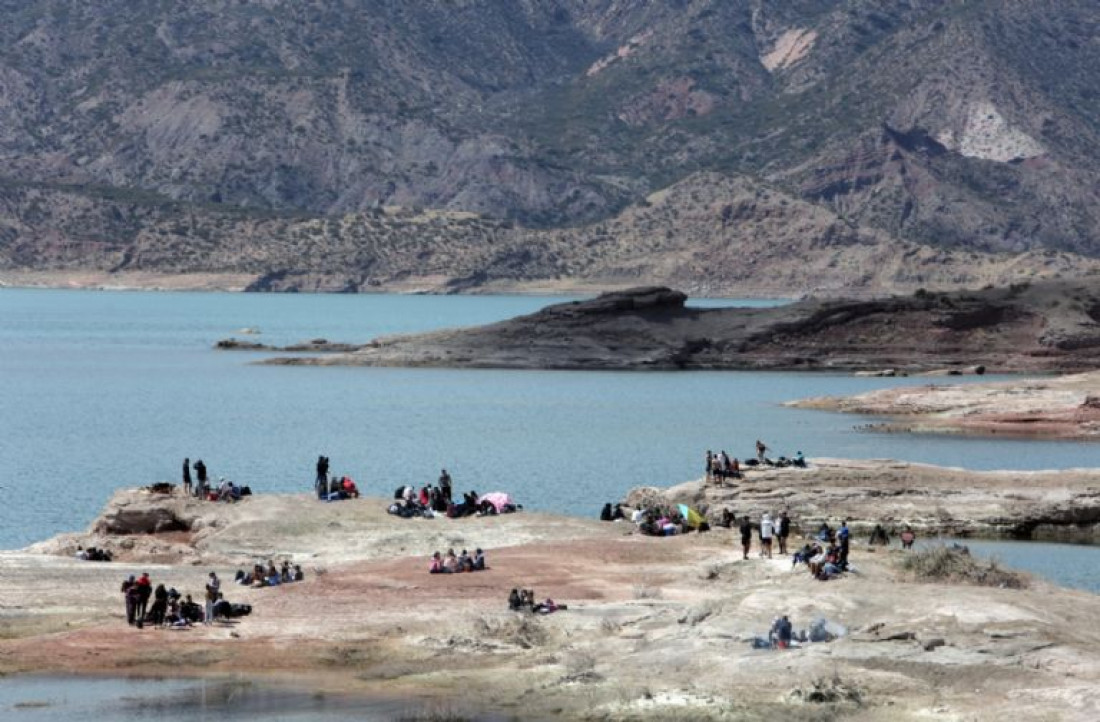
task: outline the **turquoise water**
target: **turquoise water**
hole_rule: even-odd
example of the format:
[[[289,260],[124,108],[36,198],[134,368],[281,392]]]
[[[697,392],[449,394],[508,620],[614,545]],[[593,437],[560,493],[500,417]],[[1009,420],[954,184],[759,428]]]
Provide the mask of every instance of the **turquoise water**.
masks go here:
[[[280,722],[346,721],[383,722],[432,712],[407,701],[371,700],[349,696],[315,694],[245,681],[166,679],[146,680],[142,679],[32,676],[0,678],[0,719],[24,722],[134,722],[152,720],[163,722],[207,722],[213,720],[244,720],[261,719]],[[493,722],[505,717],[462,714],[464,719]]]
[[[958,543],[967,547],[972,555],[995,560],[1005,567],[1024,571],[1037,577],[1044,578],[1060,586],[1100,593],[1100,547],[1093,545],[1024,541],[959,539],[936,539],[918,542],[917,546]]]
[[[776,453],[863,458],[887,457],[975,468],[1062,468],[1097,465],[1098,447],[1089,444],[871,434],[852,429],[867,418],[782,408],[780,402],[808,396],[850,393],[894,385],[928,383],[919,379],[863,379],[841,374],[729,372],[647,373],[267,367],[251,365],[257,354],[212,352],[212,344],[243,327],[260,327],[259,340],[278,345],[322,336],[332,340],[364,341],[378,335],[488,322],[532,311],[558,299],[530,297],[473,297],[206,294],[0,289],[0,548],[14,548],[88,524],[116,488],[177,479],[182,457],[203,458],[213,477],[226,476],[261,493],[309,490],[318,454],[330,456],[334,473],[349,474],[370,493],[387,494],[400,484],[432,482],[446,466],[460,490],[508,490],[530,508],[593,516],[601,505],[639,484],[666,485],[698,477],[706,448],[748,457],[756,438],[763,438]]]

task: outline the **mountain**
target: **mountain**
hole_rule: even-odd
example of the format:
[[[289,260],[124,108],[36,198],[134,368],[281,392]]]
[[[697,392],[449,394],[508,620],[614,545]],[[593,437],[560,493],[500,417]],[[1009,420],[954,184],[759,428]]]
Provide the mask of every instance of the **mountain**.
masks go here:
[[[465,290],[510,283],[603,286],[655,281],[717,292],[935,287],[1094,271],[1100,252],[1100,6],[1079,0],[671,0],[657,4],[614,0],[229,1],[102,0],[96,3],[0,1],[0,272],[222,274],[251,278],[257,288],[348,289],[396,287]],[[934,259],[914,270],[912,257]]]

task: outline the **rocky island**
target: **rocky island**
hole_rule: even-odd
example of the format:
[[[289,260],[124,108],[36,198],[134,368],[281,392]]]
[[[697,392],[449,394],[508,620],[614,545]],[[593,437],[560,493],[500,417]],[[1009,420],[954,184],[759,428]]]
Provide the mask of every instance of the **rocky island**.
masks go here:
[[[918,294],[857,301],[811,299],[774,308],[692,308],[683,293],[663,287],[646,287],[605,294],[591,300],[552,305],[536,313],[485,326],[377,339],[349,353],[317,358],[276,358],[266,363],[305,365],[423,366],[485,368],[623,370],[720,369],[897,369],[915,371],[981,365],[992,371],[1052,371],[1093,369],[1100,360],[1100,283],[1053,281],[979,290]]]
[[[858,532],[851,556],[859,571],[830,582],[818,582],[783,558],[741,560],[736,529],[661,538],[640,536],[629,522],[607,523],[535,513],[464,519],[402,519],[385,513],[386,499],[368,498],[324,505],[304,495],[259,495],[228,506],[133,489],[119,492],[87,531],[0,555],[5,584],[0,585],[0,673],[49,672],[223,677],[243,675],[335,694],[404,699],[429,711],[409,719],[452,719],[494,712],[526,719],[647,720],[670,719],[857,719],[861,720],[996,719],[1050,714],[1062,719],[1095,719],[1100,710],[1100,637],[1091,622],[1100,612],[1100,596],[1058,588],[975,559],[950,557],[946,574],[913,564],[924,553],[867,547]],[[735,488],[689,483],[669,490],[637,489],[626,497],[707,504],[712,514],[731,503],[739,514],[790,507],[801,530],[850,515],[861,525],[874,520],[958,533],[1059,536],[1069,528],[1093,534],[1100,515],[1100,479],[1095,471],[1023,474],[1014,472],[974,473],[887,462],[814,461],[811,468],[753,472]],[[217,570],[228,598],[252,605],[253,613],[236,624],[167,632],[126,626],[118,584],[126,574],[144,572],[184,593],[198,594],[209,570]],[[799,630],[823,618],[839,636],[783,652],[752,647],[779,614],[788,614]],[[232,585],[233,571],[267,559],[288,559],[306,569],[305,582],[260,589]],[[484,547],[490,569],[472,574],[429,576],[426,565],[433,549]],[[518,586],[569,607],[547,616],[507,611],[507,591]],[[117,558],[111,565],[74,559],[78,543],[114,550]]]
[[[1016,381],[984,384],[936,385],[883,389],[847,397],[821,397],[790,402],[790,406],[891,417],[892,421],[872,426],[874,430],[911,432],[1090,440],[1100,439],[1100,373],[1095,371],[1058,377],[1021,379]]]

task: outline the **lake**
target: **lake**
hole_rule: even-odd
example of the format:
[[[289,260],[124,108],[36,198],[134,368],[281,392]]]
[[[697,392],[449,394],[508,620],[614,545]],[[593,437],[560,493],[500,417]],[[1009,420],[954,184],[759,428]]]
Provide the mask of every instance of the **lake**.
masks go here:
[[[869,379],[829,373],[725,372],[589,372],[271,367],[254,365],[257,354],[212,351],[213,344],[247,326],[261,329],[264,343],[283,344],[317,337],[359,342],[381,335],[489,322],[533,311],[559,299],[519,297],[348,295],[265,295],[0,289],[0,548],[17,548],[60,532],[85,528],[116,488],[178,480],[183,457],[203,458],[214,480],[223,475],[260,493],[309,491],[318,454],[330,456],[334,473],[351,475],[368,494],[389,494],[397,485],[432,483],[446,466],[458,491],[510,490],[528,508],[589,516],[637,484],[665,486],[699,477],[705,449],[725,449],[733,456],[751,456],[755,439],[763,438],[777,455],[803,451],[807,457],[892,458],[974,468],[1064,468],[1096,465],[1097,446],[1083,443],[969,439],[866,433],[853,429],[868,418],[781,407],[783,401],[810,396],[854,393],[888,386],[929,383],[927,379]],[[950,378],[936,383],[964,383],[975,379]]]

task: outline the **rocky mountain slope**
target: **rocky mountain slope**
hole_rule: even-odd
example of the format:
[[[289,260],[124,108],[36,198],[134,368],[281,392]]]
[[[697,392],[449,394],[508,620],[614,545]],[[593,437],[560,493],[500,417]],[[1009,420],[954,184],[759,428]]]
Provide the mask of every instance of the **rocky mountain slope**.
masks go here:
[[[657,281],[719,292],[856,288],[927,288],[1092,270],[1099,252],[1100,68],[1100,9],[1085,0],[1047,4],[1010,0],[676,0],[672,2],[489,0],[355,3],[215,0],[186,4],[0,0],[0,244],[0,271],[222,273],[251,276],[257,288],[350,290],[411,284],[435,290],[466,290],[509,283],[610,285]],[[755,269],[729,268],[729,259],[752,259]],[[809,270],[789,271],[793,259]]]

